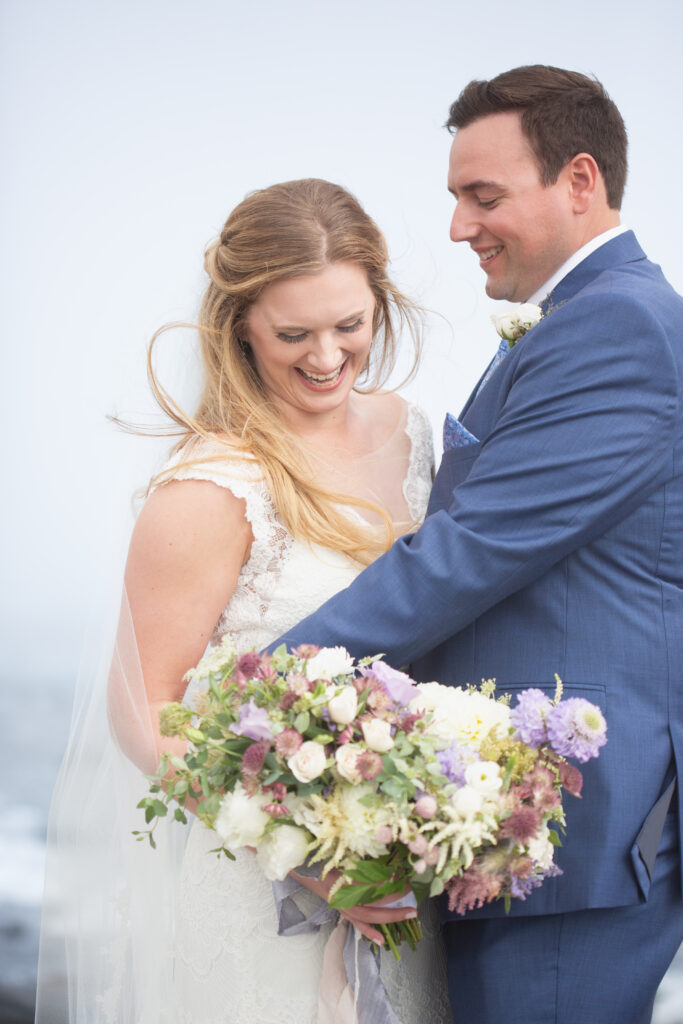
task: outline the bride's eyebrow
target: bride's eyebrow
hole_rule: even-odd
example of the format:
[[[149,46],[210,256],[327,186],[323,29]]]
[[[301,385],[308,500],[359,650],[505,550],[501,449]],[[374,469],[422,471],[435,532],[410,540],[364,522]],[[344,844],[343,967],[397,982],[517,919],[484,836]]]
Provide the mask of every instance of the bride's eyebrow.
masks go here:
[[[280,324],[272,323],[271,328],[276,331],[288,331],[292,332],[297,331],[307,331],[311,329],[303,324],[287,323]],[[367,309],[363,308],[359,310],[345,315],[337,319],[335,323],[339,324],[348,321],[356,319],[365,314]]]
[[[348,320],[354,320],[361,316],[365,314],[366,310],[363,308],[359,310],[351,313],[341,318],[336,321],[337,323],[341,323]]]

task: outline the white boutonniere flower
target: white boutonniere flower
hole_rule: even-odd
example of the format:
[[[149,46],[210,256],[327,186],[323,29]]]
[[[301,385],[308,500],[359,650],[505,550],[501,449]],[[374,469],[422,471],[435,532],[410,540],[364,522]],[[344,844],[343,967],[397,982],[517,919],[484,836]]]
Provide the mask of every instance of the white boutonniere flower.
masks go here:
[[[543,313],[540,306],[529,303],[525,303],[502,315],[492,315],[492,320],[499,336],[508,341],[510,348],[525,334],[542,319]]]

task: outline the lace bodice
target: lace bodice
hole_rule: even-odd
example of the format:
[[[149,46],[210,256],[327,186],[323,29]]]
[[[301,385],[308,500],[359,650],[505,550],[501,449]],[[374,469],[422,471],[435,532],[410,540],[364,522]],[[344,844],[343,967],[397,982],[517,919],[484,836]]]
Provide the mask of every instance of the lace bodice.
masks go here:
[[[181,466],[173,472],[173,461],[163,469],[166,474],[170,469],[174,480],[194,479],[209,481],[228,489],[237,497],[244,500],[253,535],[250,557],[241,570],[234,593],[216,624],[211,642],[215,643],[227,632],[232,633],[239,650],[261,648],[318,608],[328,598],[351,583],[361,568],[343,554],[296,540],[287,532],[274,505],[258,464],[226,456],[224,460]],[[404,446],[395,434],[372,458],[391,457],[391,450],[403,458],[402,491],[409,519],[419,524],[426,511],[433,471],[433,448],[430,425],[419,407],[406,403],[397,430],[409,442]],[[204,442],[191,452],[193,459],[217,455],[223,448]]]
[[[325,926],[317,933],[279,937],[271,888],[252,853],[238,849],[235,862],[215,858],[216,835],[197,822],[191,828],[178,891],[178,922],[174,965],[173,1024],[314,1024],[317,1017],[317,996],[323,953],[332,925]],[[212,643],[229,631],[239,649],[262,648],[354,580],[361,567],[342,554],[294,539],[285,528],[275,508],[257,462],[226,458],[176,468],[169,462],[172,478],[206,480],[226,488],[243,501],[254,538],[248,560],[242,568],[234,593],[214,628]],[[425,416],[415,406],[404,404],[396,431],[382,447],[370,455],[361,475],[372,482],[372,497],[383,498],[398,522],[419,522],[425,514],[432,477],[433,459],[431,432]],[[382,954],[381,974],[401,1024],[446,1024],[450,1021],[443,954],[435,905],[428,905],[424,913],[425,938],[415,954],[409,953],[397,966],[390,954]],[[225,449],[205,442],[192,452],[193,458],[219,455]],[[304,901],[317,899],[304,889],[296,898]],[[385,492],[376,485],[384,473]],[[192,705],[193,693],[189,690],[185,699]]]

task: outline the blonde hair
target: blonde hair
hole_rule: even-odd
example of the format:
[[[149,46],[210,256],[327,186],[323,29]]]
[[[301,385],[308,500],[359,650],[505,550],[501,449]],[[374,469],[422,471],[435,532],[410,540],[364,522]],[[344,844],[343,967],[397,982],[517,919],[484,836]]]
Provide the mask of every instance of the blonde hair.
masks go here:
[[[204,371],[203,391],[195,416],[189,416],[173,401],[156,377],[151,358],[155,341],[174,324],[162,328],[153,336],[148,353],[148,372],[152,389],[161,408],[181,427],[181,438],[172,451],[181,453],[196,437],[222,442],[233,456],[257,459],[278,512],[292,536],[343,552],[361,564],[370,564],[393,540],[392,522],[384,509],[360,498],[328,491],[315,483],[297,438],[267,394],[257,372],[245,336],[245,315],[264,289],[276,281],[319,272],[330,263],[348,261],[364,269],[374,299],[373,340],[363,376],[364,390],[376,390],[385,382],[395,365],[398,324],[408,325],[416,353],[408,378],[414,371],[419,353],[418,308],[398,291],[387,276],[388,254],[384,235],[351,194],[339,186],[320,179],[303,179],[274,185],[250,194],[231,212],[217,241],[206,250],[205,265],[210,281],[201,305],[198,327]],[[373,510],[385,524],[384,535],[344,514],[341,505],[353,505]],[[184,465],[221,459],[220,455],[193,458],[189,447]],[[149,487],[171,480],[175,467],[156,476]]]

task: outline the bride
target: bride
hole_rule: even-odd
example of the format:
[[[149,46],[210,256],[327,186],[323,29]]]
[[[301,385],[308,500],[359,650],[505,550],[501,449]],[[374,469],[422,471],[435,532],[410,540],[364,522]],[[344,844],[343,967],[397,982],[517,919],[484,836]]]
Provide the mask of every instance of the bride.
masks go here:
[[[165,468],[155,476],[133,532],[125,574],[124,603],[109,698],[111,721],[119,746],[147,772],[170,741],[159,736],[157,713],[167,702],[195,697],[182,678],[200,659],[207,645],[230,633],[239,649],[262,648],[348,583],[401,533],[416,527],[425,513],[432,472],[431,434],[423,414],[394,393],[379,390],[394,365],[397,319],[414,326],[414,309],[388,279],[386,242],[376,226],[348,191],[322,180],[306,179],[255,191],[234,209],[204,261],[210,280],[201,308],[199,328],[204,369],[203,394],[194,417],[180,411],[151,374],[157,400],[178,425],[182,436]],[[330,925],[305,935],[279,936],[271,888],[249,850],[238,851],[235,863],[215,856],[218,838],[196,819],[189,833],[173,895],[170,984],[164,994],[167,1010],[147,992],[143,1011],[130,994],[125,1018],[100,996],[96,1007],[70,1020],[189,1024],[306,1024],[317,1020],[318,988]],[[437,923],[426,913],[422,944],[395,966],[389,953],[381,953],[381,975],[401,1024],[450,1021]],[[373,935],[377,912],[347,914],[365,934]],[[321,901],[303,888],[297,897],[304,912]],[[144,750],[138,723],[142,716],[150,724]],[[132,696],[135,671],[139,674],[141,698]]]

